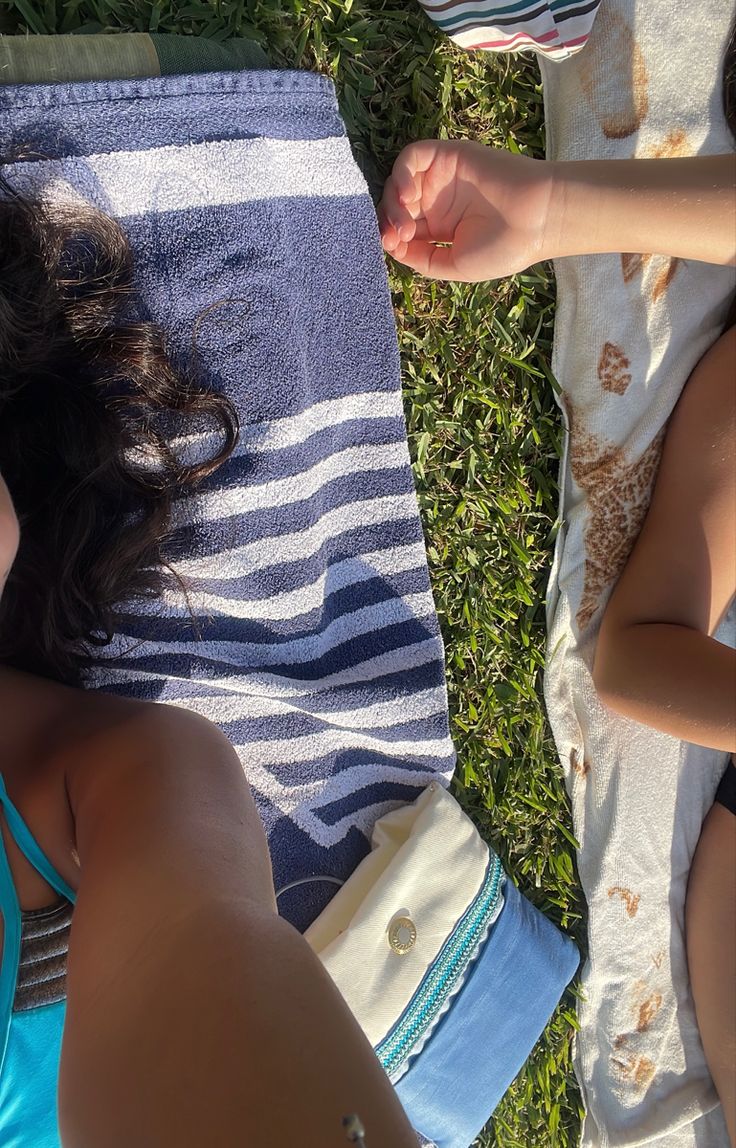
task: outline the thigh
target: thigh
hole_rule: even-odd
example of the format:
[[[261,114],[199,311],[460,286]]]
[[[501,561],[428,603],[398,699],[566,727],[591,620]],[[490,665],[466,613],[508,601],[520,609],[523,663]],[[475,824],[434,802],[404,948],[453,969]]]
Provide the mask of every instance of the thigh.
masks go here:
[[[691,868],[686,905],[687,952],[690,977],[697,1018],[706,1059],[722,1104],[731,1139],[736,1145],[736,815],[721,805],[715,804],[706,818]]]

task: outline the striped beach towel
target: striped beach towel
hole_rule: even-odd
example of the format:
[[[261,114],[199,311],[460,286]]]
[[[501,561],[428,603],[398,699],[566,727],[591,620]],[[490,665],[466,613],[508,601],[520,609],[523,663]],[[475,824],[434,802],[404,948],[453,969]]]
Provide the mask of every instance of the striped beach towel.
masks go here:
[[[161,603],[124,610],[118,636],[91,677],[92,687],[190,707],[218,723],[240,753],[268,833],[277,889],[313,875],[345,879],[368,850],[367,836],[376,818],[403,801],[412,800],[433,778],[448,782],[455,760],[449,733],[442,645],[430,587],[407,447],[395,330],[373,206],[350,150],[330,82],[312,73],[250,72],[74,84],[19,86],[0,89],[0,128],[4,138],[32,145],[45,159],[13,165],[10,177],[17,187],[68,200],[79,196],[120,219],[133,245],[141,306],[168,331],[174,354],[189,357],[195,328],[199,369],[238,409],[243,433],[235,454],[177,514],[186,538],[177,569],[188,583],[189,605],[172,592]],[[334,892],[334,885],[310,883],[285,893],[279,907],[299,928],[307,925]]]
[[[563,60],[580,50],[587,41],[601,0],[516,0],[510,3],[500,3],[496,0],[419,0],[424,11],[458,45],[469,50],[478,49],[500,52],[531,50],[551,59]]]
[[[189,358],[194,334],[199,371],[238,408],[242,432],[237,450],[194,497],[177,504],[178,571],[186,581],[187,601],[179,591],[122,609],[118,633],[90,676],[89,687],[187,707],[217,722],[238,750],[266,826],[281,912],[300,929],[310,924],[366,854],[374,821],[400,804],[442,796],[430,782],[448,783],[455,760],[449,731],[442,645],[431,592],[406,440],[395,332],[375,212],[348,145],[330,82],[309,73],[252,72],[0,88],[0,130],[7,140],[32,146],[37,158],[14,163],[6,174],[15,187],[57,200],[90,202],[121,220],[133,246],[141,308],[166,329],[174,355]],[[401,846],[384,899],[352,949],[344,927],[323,947],[308,937],[339,984],[331,940],[343,944],[341,968],[362,990],[350,1000],[422,1141],[443,1148],[467,1148],[522,1065],[577,966],[577,950],[518,891],[449,797],[453,818],[436,823],[446,849]],[[387,979],[378,975],[395,956],[384,914],[413,913],[415,949]],[[203,437],[194,433],[178,445],[193,459],[202,449]],[[398,822],[416,814],[410,805],[393,817],[393,846]],[[355,895],[355,881],[344,890],[338,915]],[[369,893],[358,873],[363,916]]]

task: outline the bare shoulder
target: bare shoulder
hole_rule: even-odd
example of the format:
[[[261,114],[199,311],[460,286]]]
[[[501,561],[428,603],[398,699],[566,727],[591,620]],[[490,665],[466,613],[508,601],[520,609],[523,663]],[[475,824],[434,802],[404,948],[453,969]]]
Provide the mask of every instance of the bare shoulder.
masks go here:
[[[182,793],[187,787],[215,788],[219,786],[246,788],[242,767],[230,742],[214,724],[192,711],[165,704],[134,701],[98,694],[94,711],[90,711],[67,767],[67,786],[72,807],[75,812],[91,801],[116,799],[124,800],[130,790],[138,800],[174,783]]]
[[[180,745],[192,738],[198,746],[205,744],[227,746],[228,742],[217,726],[205,718],[182,707],[162,703],[123,698],[99,692],[74,691],[77,696],[84,695],[78,710],[76,721],[77,741],[75,752],[82,750],[82,768],[89,768],[91,758],[102,750],[106,759],[145,760],[169,746]]]
[[[117,898],[134,889],[138,897],[167,896],[172,906],[186,887],[188,897],[208,898],[214,888],[246,891],[241,879],[249,873],[248,889],[267,899],[271,896],[271,876],[263,829],[239,758],[224,733],[206,719],[190,711],[158,703],[115,704],[121,699],[111,699],[111,705],[100,704],[104,719],[88,731],[85,747],[68,776],[69,803],[73,814],[81,872],[79,888],[89,902],[94,890],[115,890]]]

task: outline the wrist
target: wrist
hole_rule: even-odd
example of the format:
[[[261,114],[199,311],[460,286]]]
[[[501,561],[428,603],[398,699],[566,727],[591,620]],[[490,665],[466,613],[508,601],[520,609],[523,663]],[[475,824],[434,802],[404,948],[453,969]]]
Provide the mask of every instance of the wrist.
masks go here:
[[[593,254],[618,249],[610,246],[610,237],[606,235],[606,219],[615,218],[615,196],[607,184],[607,178],[611,173],[610,161],[549,161],[549,206],[543,241],[545,259],[556,259],[569,256]]]
[[[540,260],[553,260],[570,252],[566,248],[565,237],[568,232],[568,211],[569,189],[566,178],[566,164],[554,161],[544,161],[544,178],[546,185],[546,207],[540,239]]]
[[[643,175],[642,161],[580,160],[551,162],[549,175],[551,184],[549,214],[544,238],[545,258],[549,259],[624,251],[643,251],[638,215],[649,205],[642,201],[641,191],[637,185]]]
[[[731,155],[642,159],[558,161],[546,164],[550,190],[540,258],[554,259],[566,256],[622,252],[653,253],[720,264],[736,263],[736,197],[734,193],[734,161]]]

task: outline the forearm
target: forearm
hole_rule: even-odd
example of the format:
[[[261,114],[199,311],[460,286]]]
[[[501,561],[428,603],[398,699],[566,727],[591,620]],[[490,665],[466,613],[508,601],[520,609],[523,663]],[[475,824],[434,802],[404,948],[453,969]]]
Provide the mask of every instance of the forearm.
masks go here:
[[[633,624],[609,634],[604,625],[595,658],[594,679],[600,696],[609,707],[626,716],[684,740],[732,752],[736,749],[736,651],[705,634],[685,626],[656,623],[652,624]]]
[[[552,189],[543,245],[545,258],[613,252],[654,253],[724,265],[736,264],[736,156],[730,154],[668,159],[640,159],[561,162],[551,164]]]

